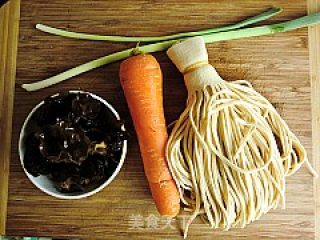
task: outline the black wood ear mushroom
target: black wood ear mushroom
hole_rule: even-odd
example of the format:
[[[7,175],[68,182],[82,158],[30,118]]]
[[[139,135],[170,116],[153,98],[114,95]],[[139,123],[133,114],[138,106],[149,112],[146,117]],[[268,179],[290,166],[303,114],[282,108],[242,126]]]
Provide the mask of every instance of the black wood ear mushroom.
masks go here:
[[[9,0],[0,0],[0,7],[1,7]]]

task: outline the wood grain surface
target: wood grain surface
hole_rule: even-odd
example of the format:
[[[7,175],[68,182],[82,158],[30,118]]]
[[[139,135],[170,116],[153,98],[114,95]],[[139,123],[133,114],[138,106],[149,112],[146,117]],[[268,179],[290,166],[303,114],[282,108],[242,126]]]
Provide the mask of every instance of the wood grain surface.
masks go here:
[[[235,22],[257,13],[271,6],[279,6],[284,8],[284,13],[267,22],[272,23],[286,20],[307,14],[307,2],[279,0],[257,1],[252,0],[198,1],[188,2],[175,0],[155,1],[121,1],[78,0],[70,2],[59,0],[46,1],[30,0],[21,2],[21,15],[13,128],[12,135],[12,155],[10,165],[9,194],[7,222],[7,235],[29,235],[66,237],[79,237],[86,239],[181,239],[180,229],[186,219],[184,214],[170,224],[164,219],[159,219],[147,186],[136,141],[127,107],[118,80],[118,63],[107,66],[82,75],[58,85],[35,93],[27,93],[20,88],[21,83],[27,83],[47,77],[84,62],[133,45],[71,40],[45,34],[35,30],[34,25],[40,22],[67,29],[104,34],[143,35],[159,35],[176,32],[193,30]],[[101,192],[92,197],[83,200],[73,201],[57,200],[44,194],[31,184],[21,169],[17,148],[19,132],[24,119],[32,108],[46,96],[58,92],[72,89],[81,89],[93,92],[105,98],[116,107],[132,134],[125,164],[119,175],[111,185]],[[312,127],[318,130],[318,119],[311,121],[311,98],[320,101],[314,89],[311,95],[308,42],[308,29],[303,29],[293,32],[255,38],[208,44],[210,61],[226,80],[247,79],[273,103],[307,148],[311,160],[313,154],[318,154],[317,150],[312,151]],[[285,210],[281,209],[272,211],[244,229],[234,229],[228,232],[213,230],[199,222],[192,225],[189,234],[189,239],[292,239],[315,239],[315,216],[316,208],[314,195],[318,188],[313,186],[317,186],[304,165],[298,173],[287,179],[287,205]],[[184,107],[186,97],[186,93],[182,78],[164,53],[155,54],[161,64],[164,75],[164,94],[166,116],[168,123],[177,118]],[[318,74],[317,65],[317,54],[312,53],[313,58],[311,74]],[[312,85],[316,86],[319,76],[313,75]],[[313,147],[320,147],[319,139],[313,141]],[[314,11],[318,4],[314,2],[310,11]],[[310,30],[314,36],[312,40],[317,40],[318,35]]]
[[[320,68],[319,70],[320,62],[320,47],[318,43],[320,42],[320,26],[314,26],[309,28],[309,48],[310,70],[311,91],[312,113],[312,145],[313,163],[317,172],[320,173],[320,100]],[[320,226],[320,183],[319,179],[314,179],[314,186],[315,208],[315,226]],[[308,9],[309,13],[311,13],[320,11],[320,0],[308,0]],[[315,232],[315,239],[320,239],[320,227],[316,227]]]
[[[19,25],[20,1],[14,0],[0,8],[0,235],[5,234],[5,227],[7,211],[8,187],[9,165],[10,160],[11,136],[12,121],[13,107],[15,83],[16,63],[17,42]]]

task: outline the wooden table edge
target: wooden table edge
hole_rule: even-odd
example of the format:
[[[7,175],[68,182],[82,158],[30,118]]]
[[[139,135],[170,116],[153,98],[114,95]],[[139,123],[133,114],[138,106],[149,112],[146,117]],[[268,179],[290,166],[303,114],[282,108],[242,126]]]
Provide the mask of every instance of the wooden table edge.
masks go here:
[[[11,146],[11,137],[12,119],[14,98],[15,84],[16,62],[19,28],[20,6],[20,0],[12,0],[0,9],[0,19],[3,23],[0,32],[0,137],[0,202],[0,235],[4,235],[5,231],[7,211],[9,165]],[[311,93],[312,117],[312,144],[313,148],[312,152],[314,168],[320,173],[320,67],[320,48],[319,44],[320,40],[320,26],[309,27],[309,47],[310,69]],[[320,181],[315,179],[314,184],[315,214],[315,239],[320,239]],[[320,11],[320,0],[308,0],[308,13]]]
[[[11,140],[12,120],[14,100],[16,68],[16,61],[19,29],[20,9],[20,0],[11,0],[0,9],[0,18],[1,22],[0,31],[0,192],[1,190],[0,199],[0,235],[4,235],[6,228],[7,207],[8,193],[9,166],[11,149]]]
[[[320,40],[320,25],[309,27],[308,35],[309,41],[309,66],[310,70],[311,92],[312,121],[312,161],[315,168],[318,173],[320,173],[320,68],[319,70],[320,62],[320,48],[319,44]],[[320,183],[319,179],[314,179],[314,189],[315,219],[315,239],[320,239]],[[308,12],[311,13],[320,11],[320,0],[308,0]]]

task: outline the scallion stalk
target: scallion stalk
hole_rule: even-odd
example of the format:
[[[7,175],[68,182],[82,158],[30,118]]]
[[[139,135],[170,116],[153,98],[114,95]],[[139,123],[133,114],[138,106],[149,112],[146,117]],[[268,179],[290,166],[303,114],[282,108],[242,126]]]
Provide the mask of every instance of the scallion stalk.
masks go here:
[[[280,32],[285,32],[309,26],[320,23],[320,13],[317,13],[306,16],[294,20],[288,21],[282,23],[242,29],[232,31],[208,34],[209,35],[202,35],[206,43],[211,43],[221,41],[237,39],[257,36],[268,35]],[[55,76],[35,83],[29,84],[23,84],[22,87],[28,91],[35,91],[58,83],[91,70],[102,66],[111,63],[124,59],[130,56],[135,49],[131,48],[126,50],[125,50],[102,57],[79,66],[66,71]],[[146,53],[159,52],[167,49],[174,44],[180,40],[170,40],[162,42],[146,45],[139,47],[139,51]]]
[[[39,30],[48,33],[64,37],[85,40],[102,41],[125,42],[155,42],[171,40],[189,37],[203,35],[220,32],[224,32],[228,31],[242,28],[268,19],[280,13],[283,10],[280,8],[271,8],[266,11],[256,16],[247,19],[235,24],[221,27],[202,30],[201,31],[189,32],[180,33],[166,36],[154,37],[139,37],[117,36],[107,36],[91,34],[74,32],[51,27],[43,24],[37,24],[36,27]]]

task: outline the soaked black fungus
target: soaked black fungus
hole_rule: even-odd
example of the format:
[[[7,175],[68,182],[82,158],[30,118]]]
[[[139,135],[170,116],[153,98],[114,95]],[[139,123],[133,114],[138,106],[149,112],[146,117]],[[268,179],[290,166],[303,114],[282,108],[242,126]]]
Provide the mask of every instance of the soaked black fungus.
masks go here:
[[[123,146],[123,142],[127,137],[126,132],[121,129],[122,124],[106,106],[86,93],[66,93],[45,99],[44,104],[39,107],[31,118],[27,127],[27,132],[24,142],[25,148],[24,165],[27,171],[34,176],[46,175],[54,182],[57,190],[64,193],[84,192],[92,190],[103,183],[112,175],[119,163]]]

